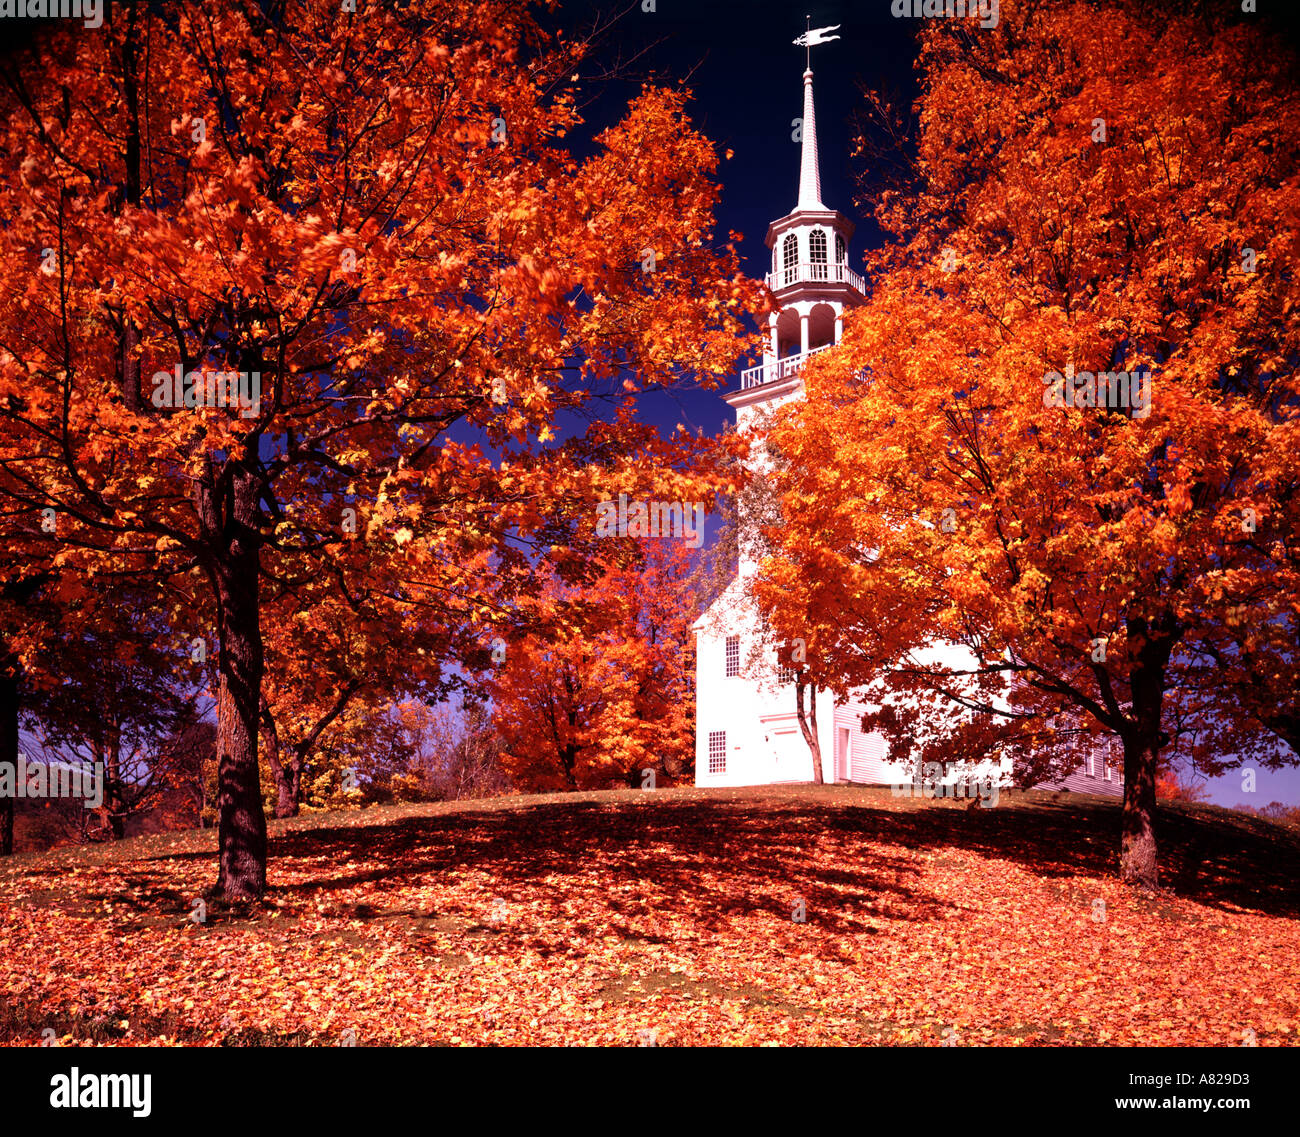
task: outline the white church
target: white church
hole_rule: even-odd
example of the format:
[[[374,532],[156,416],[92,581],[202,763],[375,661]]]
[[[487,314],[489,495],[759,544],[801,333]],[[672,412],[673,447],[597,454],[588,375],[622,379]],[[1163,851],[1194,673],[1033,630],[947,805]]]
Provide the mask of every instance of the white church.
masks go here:
[[[812,756],[797,719],[793,673],[779,666],[774,648],[766,645],[749,589],[758,567],[742,546],[737,576],[692,626],[696,637],[696,786],[731,786],[807,782],[813,778]],[[840,341],[844,311],[865,302],[865,280],[848,267],[848,249],[855,227],[847,217],[822,203],[813,92],[813,71],[803,73],[803,109],[798,197],[794,210],[770,225],[765,240],[773,255],[767,281],[777,300],[761,365],[742,372],[740,388],[723,397],[736,411],[738,428],[750,428],[781,404],[804,397],[800,369],[810,356]],[[856,698],[838,701],[830,690],[814,695],[823,782],[906,786],[914,781],[909,765],[891,759],[885,737],[862,731],[862,714],[876,708]],[[1112,750],[1084,753],[1079,768],[1061,782],[1044,786],[1094,794],[1122,795],[1121,762]],[[1009,785],[1009,765],[967,770],[975,778],[995,777],[997,785]],[[750,453],[750,469],[761,470],[766,461],[761,440]],[[953,645],[934,645],[932,653],[962,652]]]

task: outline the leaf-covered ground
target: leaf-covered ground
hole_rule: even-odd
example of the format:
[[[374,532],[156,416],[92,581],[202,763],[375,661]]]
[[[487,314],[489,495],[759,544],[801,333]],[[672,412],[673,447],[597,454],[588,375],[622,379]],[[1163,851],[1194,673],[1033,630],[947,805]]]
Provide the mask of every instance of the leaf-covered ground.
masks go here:
[[[273,824],[271,888],[266,905],[244,913],[209,908],[205,924],[191,919],[195,901],[215,875],[213,833],[165,834],[113,846],[16,857],[0,871],[0,1038],[14,1042],[236,1044],[935,1044],[1294,1045],[1300,1026],[1300,838],[1293,830],[1207,807],[1162,812],[1163,891],[1136,895],[1117,882],[1118,805],[1076,795],[1005,795],[996,810],[893,798],[881,789],[768,787],[738,790],[623,791],[321,814]]]

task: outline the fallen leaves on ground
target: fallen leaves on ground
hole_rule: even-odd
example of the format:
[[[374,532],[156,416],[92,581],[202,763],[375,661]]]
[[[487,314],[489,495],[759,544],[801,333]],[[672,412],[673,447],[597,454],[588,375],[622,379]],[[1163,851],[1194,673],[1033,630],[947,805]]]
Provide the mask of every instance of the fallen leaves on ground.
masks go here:
[[[1293,888],[1300,842],[1283,827],[1223,822],[1207,810],[1162,813],[1167,890],[1147,896],[1122,887],[1114,870],[1118,805],[1029,794],[982,812],[857,788],[767,787],[749,790],[624,791],[317,815],[273,826],[272,885],[266,903],[242,912],[210,905],[201,924],[194,905],[213,876],[212,833],[173,834],[112,848],[17,859],[0,874],[0,1036],[19,1042],[223,1044],[679,1044],[1231,1045],[1293,1045],[1300,1025],[1300,914]]]

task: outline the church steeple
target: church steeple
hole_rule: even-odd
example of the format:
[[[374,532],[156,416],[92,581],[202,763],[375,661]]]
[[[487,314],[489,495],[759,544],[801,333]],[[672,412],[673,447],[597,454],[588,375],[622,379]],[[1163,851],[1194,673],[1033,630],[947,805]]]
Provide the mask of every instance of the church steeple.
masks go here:
[[[795,210],[826,210],[821,200],[821,192],[813,88],[813,72],[807,69],[803,75],[803,111],[801,137],[802,147],[798,198]]]
[[[777,302],[769,316],[767,342],[762,364],[742,372],[741,389],[726,398],[736,408],[793,396],[800,388],[799,373],[809,355],[840,341],[844,311],[865,301],[865,281],[848,265],[848,247],[855,225],[839,211],[826,207],[821,198],[820,169],[811,66],[806,66],[803,76],[803,115],[799,137],[801,146],[798,197],[793,211],[771,223],[765,241],[772,253],[771,271],[765,279]],[[825,34],[837,30],[833,27],[808,30],[794,43],[808,47],[840,38]]]

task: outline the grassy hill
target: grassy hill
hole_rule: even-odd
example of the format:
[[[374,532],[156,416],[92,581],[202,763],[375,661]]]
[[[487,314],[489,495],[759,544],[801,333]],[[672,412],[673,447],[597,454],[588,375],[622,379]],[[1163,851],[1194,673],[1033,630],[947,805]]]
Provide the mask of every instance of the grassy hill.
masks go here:
[[[732,790],[612,791],[323,813],[272,824],[271,892],[253,911],[208,910],[203,924],[191,919],[194,905],[215,874],[215,833],[197,830],[13,858],[0,869],[0,1040],[84,1042],[215,1044],[658,1044],[1103,1044],[1294,1045],[1300,1024],[1300,833],[1208,805],[1163,810],[1158,825],[1165,889],[1136,895],[1118,883],[1119,805],[1112,799],[1037,792],[1004,794],[996,809],[968,810],[964,802],[896,799],[879,787],[768,787]]]

